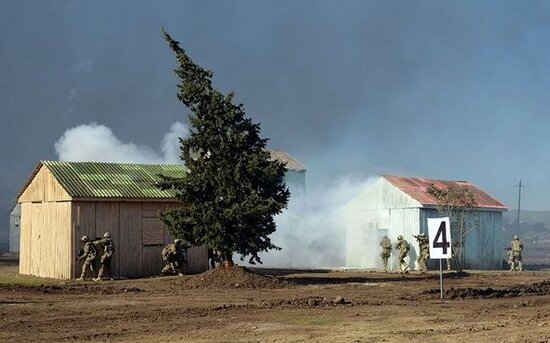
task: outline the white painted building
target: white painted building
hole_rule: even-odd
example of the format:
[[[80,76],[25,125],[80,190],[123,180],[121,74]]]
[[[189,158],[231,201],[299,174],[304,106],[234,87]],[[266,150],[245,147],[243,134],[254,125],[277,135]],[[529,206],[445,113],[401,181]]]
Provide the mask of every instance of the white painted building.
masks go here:
[[[409,260],[411,269],[416,269],[416,259],[418,255],[418,245],[413,236],[423,232],[427,234],[427,218],[439,217],[435,199],[425,191],[432,184],[439,187],[467,187],[474,193],[478,206],[475,210],[475,215],[478,220],[478,227],[467,235],[464,244],[464,266],[468,269],[501,269],[504,253],[501,236],[502,222],[502,212],[507,210],[503,204],[472,184],[466,181],[448,181],[420,178],[389,176],[382,176],[361,194],[346,205],[346,267],[366,269],[381,268],[381,263],[379,242],[384,235],[388,235],[395,247],[398,235],[402,235],[410,244]],[[391,269],[398,270],[398,262],[394,251],[391,260]]]

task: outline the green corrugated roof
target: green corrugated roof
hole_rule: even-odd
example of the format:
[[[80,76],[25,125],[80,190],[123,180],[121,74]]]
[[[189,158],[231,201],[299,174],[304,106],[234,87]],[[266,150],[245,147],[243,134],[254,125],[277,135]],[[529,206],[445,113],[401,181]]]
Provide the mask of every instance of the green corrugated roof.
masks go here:
[[[154,186],[160,179],[158,175],[181,178],[187,173],[183,165],[158,165],[88,162],[41,161],[43,165],[48,168],[64,189],[74,198],[144,198],[165,199],[174,197],[174,191],[163,191]]]

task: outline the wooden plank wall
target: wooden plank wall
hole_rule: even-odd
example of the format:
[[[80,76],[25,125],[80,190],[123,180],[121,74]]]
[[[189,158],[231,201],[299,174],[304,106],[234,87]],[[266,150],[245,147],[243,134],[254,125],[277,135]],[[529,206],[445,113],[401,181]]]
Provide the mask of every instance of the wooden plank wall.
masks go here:
[[[164,228],[158,217],[158,212],[167,208],[177,206],[171,203],[149,202],[73,202],[73,208],[74,226],[73,277],[80,277],[81,266],[76,262],[77,254],[81,247],[80,239],[84,234],[93,239],[102,237],[105,231],[111,232],[115,249],[111,267],[114,276],[131,278],[158,275],[164,266],[161,255],[161,251],[166,244],[173,242],[173,238]],[[188,250],[188,265],[187,272],[198,273],[208,269],[208,258],[207,249],[200,247],[193,247]]]
[[[158,275],[162,269],[164,265],[161,254],[162,250],[166,243],[166,237],[164,225],[158,218],[159,212],[165,210],[167,206],[167,203],[151,202],[145,202],[143,205],[143,211],[142,215],[143,225],[142,235],[143,249],[142,263],[143,267],[143,275]]]
[[[18,199],[19,202],[42,202],[65,201],[71,200],[70,196],[53,176],[46,166],[42,166],[31,182]]]
[[[60,278],[65,279],[71,277],[71,232],[70,228],[71,218],[71,207],[70,202],[47,202],[43,203],[23,203],[22,206],[21,244],[20,261],[20,273],[34,275],[43,277]]]
[[[31,273],[31,264],[33,251],[33,247],[31,243],[32,229],[32,222],[31,218],[32,212],[32,203],[22,203],[21,206],[20,238],[19,266],[19,274],[30,275]]]
[[[120,226],[119,241],[119,252],[118,259],[112,262],[118,265],[119,275],[125,277],[138,277],[143,276],[142,269],[142,255],[143,257],[141,232],[142,222],[142,203],[134,203],[126,202],[120,204],[120,218],[119,222]]]
[[[120,216],[120,202],[96,202],[95,215],[96,220],[95,225],[95,234],[91,239],[102,239],[105,232],[110,232],[113,242],[114,250],[113,259],[111,265],[111,271],[113,275],[120,275],[120,264],[114,261],[120,261],[121,257],[120,244],[120,234],[119,232],[120,228],[119,224]],[[98,253],[100,257],[103,253],[102,248],[98,248]]]
[[[83,236],[87,236],[91,239],[95,238],[96,228],[95,218],[96,214],[96,202],[72,202],[73,234],[73,247],[72,254],[73,258],[71,259],[72,263],[72,278],[78,278],[81,273],[81,267],[78,261],[78,253],[82,247],[81,239]]]

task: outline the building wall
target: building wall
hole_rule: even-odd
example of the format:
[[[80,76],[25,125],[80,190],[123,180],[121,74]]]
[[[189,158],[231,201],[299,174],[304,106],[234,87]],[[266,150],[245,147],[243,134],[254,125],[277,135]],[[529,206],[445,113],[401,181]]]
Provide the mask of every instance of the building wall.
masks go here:
[[[305,170],[295,171],[297,170],[287,170],[284,179],[285,183],[290,190],[291,194],[291,198],[304,195],[306,190],[306,182],[305,178],[306,172]]]
[[[473,216],[477,217],[478,224],[476,229],[469,232],[466,236],[464,244],[464,269],[482,269],[486,270],[495,269],[501,269],[504,256],[501,234],[502,224],[502,212],[498,211],[477,211],[468,220],[473,223]],[[427,232],[427,218],[436,218],[441,216],[436,209],[423,209],[421,212],[421,232]],[[459,237],[452,237],[453,242],[459,240]]]
[[[71,250],[71,206],[70,202],[27,202],[21,204],[21,234],[20,238],[21,242],[19,271],[22,274],[65,279],[71,277],[71,259],[72,255]]]
[[[20,246],[20,231],[21,211],[21,207],[18,203],[13,209],[10,215],[9,238],[9,252],[19,252]]]
[[[115,277],[138,277],[158,275],[164,265],[161,256],[161,251],[166,244],[173,242],[172,238],[158,218],[158,212],[176,206],[178,203],[152,202],[73,202],[74,227],[73,252],[75,259],[81,247],[80,239],[84,234],[93,239],[102,237],[107,230],[111,233],[115,250],[112,262],[112,272]],[[208,262],[207,249],[200,247],[193,247],[188,250],[188,265],[187,272],[196,273],[208,270]],[[73,277],[78,277],[80,273],[80,266],[76,261],[73,265]]]
[[[345,209],[346,215],[346,267],[363,269],[380,268],[382,264],[380,257],[381,250],[379,243],[383,235],[388,235],[394,246],[398,235],[403,235],[405,239],[411,243],[414,235],[418,234],[420,217],[419,210],[420,204],[382,178],[380,178],[363,193],[346,205]],[[395,270],[399,268],[398,261],[394,252],[390,260],[389,268]],[[414,267],[417,253],[412,243],[409,255],[411,260],[411,267]]]
[[[386,232],[395,247],[398,235],[402,235],[409,242],[411,249],[409,253],[409,264],[412,270],[417,268],[416,261],[419,250],[417,242],[413,236],[423,232],[427,233],[427,218],[441,217],[436,209],[422,208],[421,204],[382,178],[380,178],[365,191],[345,206],[346,216],[346,267],[366,269],[381,267],[381,263],[379,241]],[[466,238],[464,254],[465,258],[465,267],[472,269],[500,269],[504,253],[501,236],[502,218],[502,211],[477,211],[478,229],[469,233]],[[390,265],[392,270],[399,270],[399,265],[396,252],[393,250]],[[433,269],[436,262],[430,262]]]
[[[30,202],[42,202],[65,201],[70,201],[71,197],[68,194],[45,166],[41,166],[39,170],[25,190],[19,197],[18,201],[19,203]]]

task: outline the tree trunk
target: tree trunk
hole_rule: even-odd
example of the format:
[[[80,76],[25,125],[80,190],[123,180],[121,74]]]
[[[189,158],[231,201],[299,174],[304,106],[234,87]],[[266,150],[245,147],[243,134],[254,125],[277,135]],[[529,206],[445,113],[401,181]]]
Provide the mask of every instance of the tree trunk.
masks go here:
[[[234,263],[232,258],[232,254],[225,254],[223,263],[225,268],[228,269],[232,268],[234,267]]]

